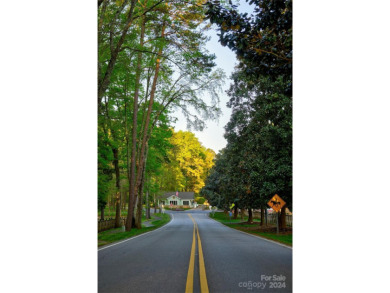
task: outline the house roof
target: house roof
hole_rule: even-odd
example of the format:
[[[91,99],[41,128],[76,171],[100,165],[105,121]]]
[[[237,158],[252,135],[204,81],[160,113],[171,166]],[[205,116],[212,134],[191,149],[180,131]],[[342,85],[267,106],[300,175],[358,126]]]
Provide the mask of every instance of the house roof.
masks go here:
[[[194,199],[194,192],[178,192],[178,197],[181,199]],[[173,195],[176,195],[176,192],[174,191],[172,192],[166,192],[163,196],[163,198],[167,198]]]

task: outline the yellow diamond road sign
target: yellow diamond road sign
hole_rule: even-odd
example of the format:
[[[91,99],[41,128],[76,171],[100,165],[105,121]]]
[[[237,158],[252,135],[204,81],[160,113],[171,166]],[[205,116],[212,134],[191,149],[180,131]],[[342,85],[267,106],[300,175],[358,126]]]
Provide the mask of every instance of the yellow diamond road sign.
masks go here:
[[[283,199],[276,194],[269,200],[268,204],[273,210],[277,212],[281,210],[281,209],[286,203]]]

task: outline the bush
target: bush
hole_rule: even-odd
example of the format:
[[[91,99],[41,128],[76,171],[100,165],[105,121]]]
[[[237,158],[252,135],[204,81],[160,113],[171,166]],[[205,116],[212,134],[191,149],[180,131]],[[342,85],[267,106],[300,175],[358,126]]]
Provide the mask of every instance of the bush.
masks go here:
[[[205,202],[205,198],[203,197],[196,197],[195,200],[198,204],[203,204]]]

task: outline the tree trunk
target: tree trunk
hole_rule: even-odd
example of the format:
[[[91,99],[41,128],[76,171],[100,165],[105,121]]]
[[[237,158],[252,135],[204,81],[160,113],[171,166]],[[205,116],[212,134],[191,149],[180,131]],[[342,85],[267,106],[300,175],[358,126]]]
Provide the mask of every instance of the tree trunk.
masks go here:
[[[134,207],[134,202],[136,198],[135,186],[136,184],[136,156],[137,126],[138,102],[139,93],[142,59],[142,49],[144,44],[145,22],[145,18],[142,23],[140,41],[140,45],[141,49],[137,57],[137,63],[136,78],[134,99],[133,116],[132,141],[131,166],[130,170],[129,199],[129,203],[128,214],[126,224],[126,231],[131,231]]]
[[[142,203],[143,205],[142,201],[143,197],[142,196],[142,191],[141,191],[137,198],[137,207],[136,222],[135,221],[137,230],[142,228],[142,208],[143,210]]]
[[[137,212],[137,216],[136,220],[137,228],[140,229],[142,228],[142,214],[143,206],[142,208],[143,196],[143,188],[145,180],[146,165],[147,159],[148,148],[148,144],[147,143],[145,153],[146,151],[145,157],[142,174],[141,183],[138,193],[139,192],[138,196],[139,198],[139,203]]]
[[[260,218],[261,222],[260,220],[260,226],[264,226],[264,209],[265,208],[261,207],[261,213]]]
[[[126,209],[126,204],[127,192],[122,189],[121,190],[121,209],[123,213],[124,213],[124,212]]]
[[[249,223],[249,224],[253,222],[253,218],[252,209],[250,208],[248,208],[248,219],[247,223]]]
[[[236,204],[234,207],[234,217],[232,218],[237,219],[238,215],[238,208]]]
[[[150,192],[146,191],[146,218],[148,219],[152,218],[150,217],[150,213],[149,198],[149,193]]]
[[[116,198],[116,207],[115,224],[115,228],[121,227],[121,211],[120,206],[121,208],[120,200],[121,198],[120,189],[117,193]]]
[[[280,229],[283,230],[281,229],[285,230],[286,228],[286,205],[282,207],[280,217]]]
[[[104,220],[104,207],[102,207],[101,210],[101,220]]]
[[[116,209],[115,224],[115,228],[121,227],[121,220],[120,215],[121,217],[121,211],[120,209],[121,205],[120,200],[121,202],[120,176],[119,164],[118,155],[118,150],[119,149],[115,148],[113,150],[114,159],[114,163],[116,179],[116,186],[117,190],[116,199]]]
[[[139,200],[139,196],[138,198],[137,196],[136,201],[134,204],[134,210],[133,217],[135,221],[136,226],[137,224],[137,216],[138,208]]]
[[[156,62],[156,67],[151,90],[147,114],[145,122],[141,148],[140,153],[139,164],[138,162],[139,169],[137,173],[137,179],[134,194],[137,194],[140,187],[143,173],[145,159],[147,154],[146,150],[149,134],[148,136],[149,130],[149,126],[152,109],[154,102],[154,97],[157,85],[157,79],[158,79],[162,52],[163,47],[159,47],[158,56]],[[164,39],[165,29],[165,22],[162,27],[161,35]]]
[[[144,174],[143,174],[141,182],[141,185],[138,191],[137,199],[138,201],[137,211],[136,220],[136,225],[137,229],[141,229],[142,227],[142,221],[143,203],[143,188],[144,178]],[[145,171],[145,167],[143,172],[144,173]],[[146,165],[146,161],[145,159],[145,163]]]

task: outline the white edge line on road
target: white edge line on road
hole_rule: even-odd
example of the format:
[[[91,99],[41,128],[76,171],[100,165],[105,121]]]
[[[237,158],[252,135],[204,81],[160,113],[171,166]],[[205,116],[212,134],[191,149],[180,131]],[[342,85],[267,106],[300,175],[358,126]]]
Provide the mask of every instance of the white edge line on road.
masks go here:
[[[266,241],[282,246],[288,248],[292,250],[294,248],[289,246],[288,246],[275,241],[270,240],[261,236],[257,236],[240,230],[236,229],[234,229],[221,223],[220,222],[215,220],[210,217],[208,218],[226,227],[235,231],[237,231],[248,235],[256,238],[260,238]]]
[[[115,243],[111,245],[106,246],[99,249],[98,248],[98,252],[105,249],[122,243],[125,242],[132,240],[141,236],[143,236],[153,232],[155,232],[165,227],[169,224],[173,222],[174,221],[174,217],[173,214],[169,213],[170,217],[171,215],[171,220],[166,224],[159,228],[142,234],[135,236],[132,237],[122,241]]]

